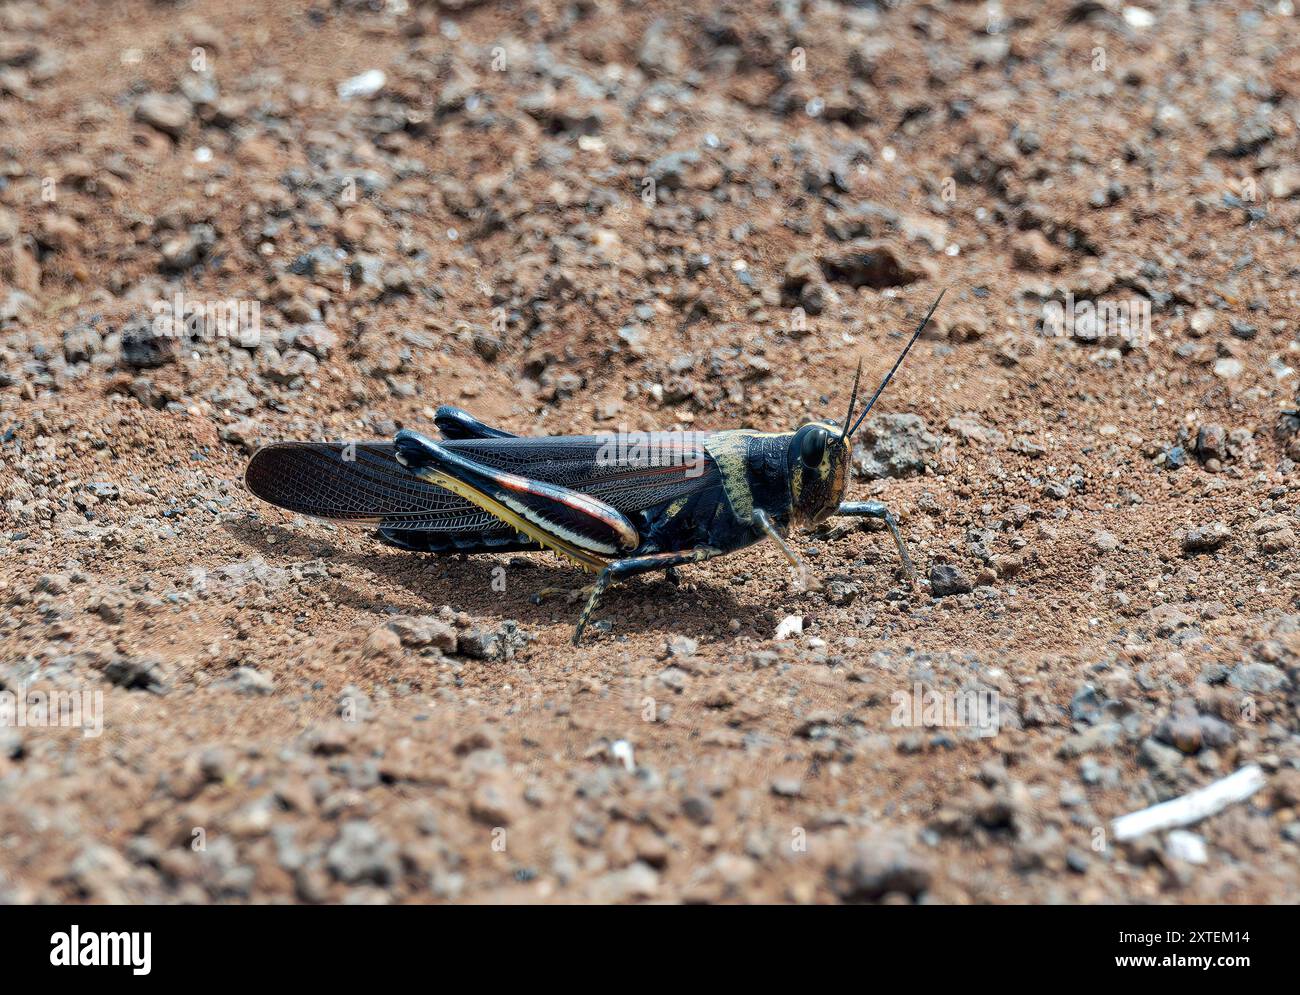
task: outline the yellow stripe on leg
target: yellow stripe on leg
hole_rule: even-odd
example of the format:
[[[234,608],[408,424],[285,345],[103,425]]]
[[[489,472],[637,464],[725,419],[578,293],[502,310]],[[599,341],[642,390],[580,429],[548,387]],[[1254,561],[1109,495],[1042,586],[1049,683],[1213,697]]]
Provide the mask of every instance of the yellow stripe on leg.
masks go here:
[[[430,469],[425,468],[412,471],[414,475],[427,482],[443,488],[471,502],[546,547],[566,557],[585,570],[598,573],[609,561],[569,543],[551,533],[547,532],[506,506],[461,480]]]

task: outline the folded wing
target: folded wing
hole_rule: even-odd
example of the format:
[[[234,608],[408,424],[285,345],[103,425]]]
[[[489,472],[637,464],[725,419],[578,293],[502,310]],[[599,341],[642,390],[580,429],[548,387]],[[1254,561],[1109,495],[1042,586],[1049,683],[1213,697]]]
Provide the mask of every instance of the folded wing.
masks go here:
[[[518,530],[461,496],[417,477],[397,461],[395,445],[381,442],[329,443],[287,442],[264,447],[254,455],[245,473],[246,486],[258,497],[290,512],[348,523],[380,526],[387,532],[454,533],[501,540],[516,536]],[[704,450],[705,433],[650,433],[621,448],[605,436],[441,440],[440,447],[494,469],[588,494],[630,517],[649,509],[720,485],[720,475]]]

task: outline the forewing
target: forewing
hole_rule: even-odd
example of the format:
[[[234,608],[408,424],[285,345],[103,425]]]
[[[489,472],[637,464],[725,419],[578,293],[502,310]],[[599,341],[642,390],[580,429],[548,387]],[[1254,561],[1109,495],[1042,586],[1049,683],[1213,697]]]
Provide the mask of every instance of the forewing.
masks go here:
[[[378,524],[387,529],[507,536],[517,531],[464,498],[418,478],[396,461],[392,443],[288,443],[268,445],[255,454],[246,471],[246,484],[256,496],[294,513],[358,524]],[[639,512],[720,485],[720,475],[703,448],[707,433],[649,433],[624,437],[608,435],[442,441],[440,445],[493,468],[590,494],[630,517]]]
[[[708,456],[704,445],[709,433],[666,432],[485,440],[442,444],[479,462],[502,470],[587,493],[630,516],[646,509],[720,485],[721,479],[713,460]]]

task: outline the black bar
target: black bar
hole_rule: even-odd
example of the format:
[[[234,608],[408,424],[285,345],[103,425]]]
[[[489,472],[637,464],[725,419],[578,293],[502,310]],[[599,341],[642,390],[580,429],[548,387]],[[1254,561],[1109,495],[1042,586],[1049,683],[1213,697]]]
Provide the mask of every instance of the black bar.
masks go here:
[[[1287,971],[1293,963],[1294,917],[1291,909],[1236,906],[891,908],[615,910],[454,907],[41,907],[10,910],[4,929],[7,978],[94,980],[111,976],[127,984],[275,980],[372,983],[391,970],[395,981],[408,963],[421,975],[435,965],[446,983],[463,971],[488,971],[482,978],[500,986],[514,969],[530,984],[590,968],[590,957],[646,957],[668,966],[700,958],[726,967],[728,980],[752,971],[762,978],[775,960],[823,972],[849,970],[865,984],[905,976],[928,982],[986,979],[993,967],[1027,978],[1081,981],[1137,975],[1185,983],[1198,975],[1219,986],[1259,974]],[[83,949],[115,949],[86,939],[87,933],[149,933],[148,974],[136,974],[135,966],[70,966],[52,964],[69,948],[74,925]],[[757,950],[737,937],[767,937]],[[134,948],[117,942],[116,949],[143,953],[143,935]]]

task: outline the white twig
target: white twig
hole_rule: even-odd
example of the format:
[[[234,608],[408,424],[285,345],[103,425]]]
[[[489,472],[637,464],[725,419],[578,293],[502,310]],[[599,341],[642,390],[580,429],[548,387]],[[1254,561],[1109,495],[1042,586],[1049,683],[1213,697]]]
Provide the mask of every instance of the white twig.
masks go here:
[[[1260,766],[1251,764],[1226,777],[1192,793],[1115,819],[1112,824],[1113,835],[1119,842],[1130,840],[1146,834],[1171,828],[1191,825],[1219,812],[1231,805],[1245,800],[1265,785],[1266,780]]]

